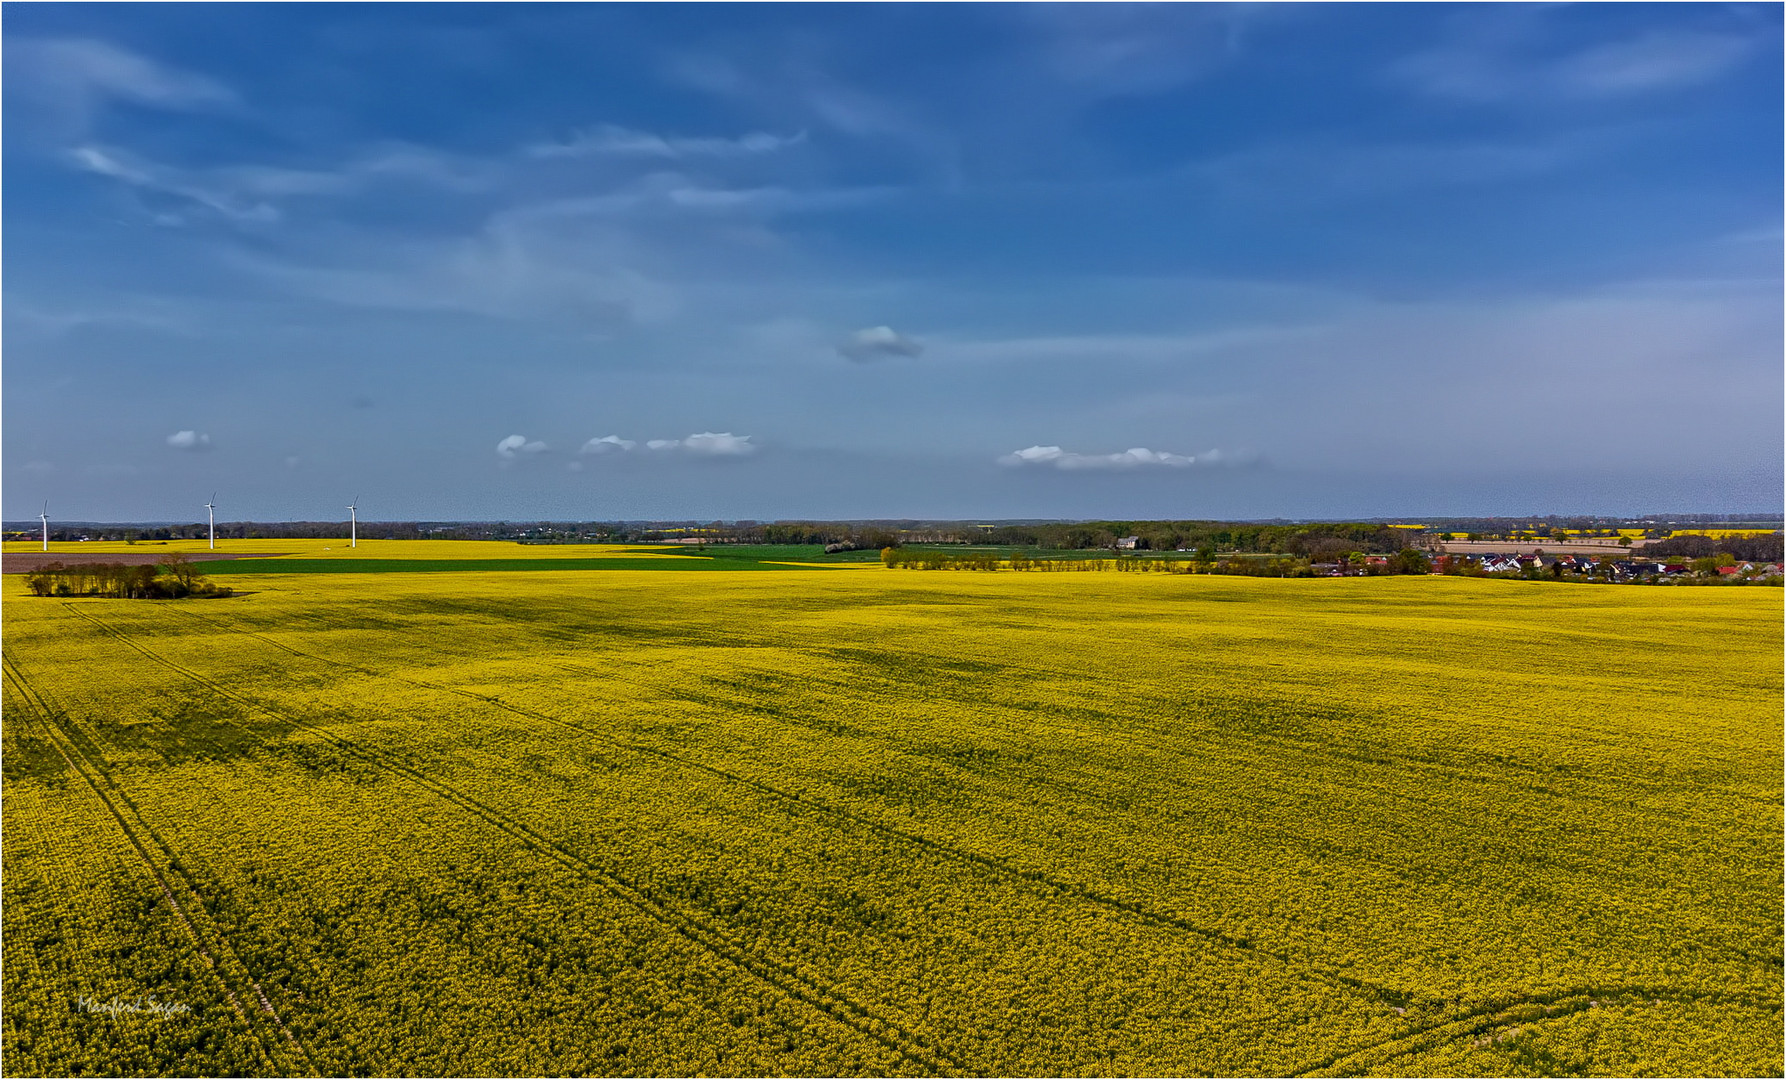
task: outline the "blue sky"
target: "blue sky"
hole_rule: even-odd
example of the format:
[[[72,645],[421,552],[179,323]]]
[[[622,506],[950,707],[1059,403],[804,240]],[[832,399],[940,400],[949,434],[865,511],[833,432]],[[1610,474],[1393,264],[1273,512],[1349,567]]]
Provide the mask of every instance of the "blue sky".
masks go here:
[[[366,518],[1281,517],[1779,510],[1782,499],[1782,9],[1777,5],[165,5],[9,6],[4,34],[4,515],[91,520],[196,519],[213,489],[225,519],[330,519],[356,494]]]

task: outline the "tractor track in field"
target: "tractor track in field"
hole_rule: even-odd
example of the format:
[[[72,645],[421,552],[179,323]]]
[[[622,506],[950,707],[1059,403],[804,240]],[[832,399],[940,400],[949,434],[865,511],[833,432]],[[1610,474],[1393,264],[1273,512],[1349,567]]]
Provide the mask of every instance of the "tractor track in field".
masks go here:
[[[573,731],[616,748],[654,757],[744,786],[771,797],[923,849],[946,860],[966,864],[1021,883],[1034,890],[1072,898],[1160,928],[1187,933],[1245,953],[1272,959],[1300,974],[1361,991],[1389,1004],[1403,1005],[1413,997],[1408,992],[1324,968],[1279,951],[1261,947],[1250,940],[1145,907],[1039,871],[1021,868],[1001,859],[941,842],[770,784],[649,745],[624,741],[571,721],[514,705],[489,695],[384,672],[355,663],[336,660],[300,650],[253,631],[227,626],[226,631],[247,636],[293,655],[374,677],[471,699],[516,715]]]
[[[1249,738],[1266,748],[1280,748],[1302,753],[1317,752],[1325,756],[1343,758],[1371,768],[1385,762],[1384,754],[1358,752],[1289,734],[1270,732],[1251,732]],[[1403,766],[1431,771],[1448,783],[1468,782],[1478,779],[1472,765],[1419,753],[1393,754],[1393,760]],[[1695,791],[1775,808],[1782,806],[1781,798],[1735,788],[1696,784]],[[690,627],[678,627],[675,640],[713,648],[740,648],[738,640],[720,633],[705,633]],[[1665,792],[1677,790],[1677,785],[1642,776],[1601,774],[1596,778],[1609,785]],[[1544,791],[1558,776],[1525,763],[1498,761],[1495,766],[1525,775],[1528,786]],[[381,677],[403,680],[402,676],[390,675],[294,650],[252,631],[230,628],[235,632],[258,638],[299,655]],[[1030,664],[1020,670],[1042,682],[1058,677],[1081,678],[1083,671]],[[1164,730],[1149,722],[1146,733],[1159,738],[1191,738],[1207,743],[1213,740],[1209,733]],[[803,652],[835,657],[837,649],[784,646]],[[545,631],[543,635],[575,643],[581,639],[573,633]],[[1161,744],[1139,736],[1129,739],[1139,745],[1174,752]],[[405,632],[404,624],[387,619],[382,622],[394,633]],[[1303,704],[1320,711],[1330,711],[1330,707],[1311,701]],[[431,687],[473,697],[479,696],[447,687]],[[1027,704],[1010,702],[1009,707],[1030,710]],[[204,621],[203,617],[182,611],[190,617]],[[431,686],[418,680],[411,680],[416,685]],[[862,658],[845,656],[860,663]]]
[[[1285,1075],[1296,1077],[1356,1075],[1357,1070],[1384,1064],[1429,1050],[1445,1042],[1487,1034],[1498,1029],[1546,1021],[1606,1005],[1658,1003],[1729,1002],[1757,1008],[1760,1004],[1740,995],[1689,992],[1674,988],[1604,987],[1567,989],[1507,999],[1384,1040],[1342,1052]]]
[[[416,767],[401,762],[224,687],[194,671],[146,648],[128,635],[67,602],[66,609],[147,658],[248,709],[262,711],[393,774],[399,775],[517,840],[525,848],[597,883],[612,895],[702,949],[891,1050],[908,1063],[939,1074],[973,1074],[979,1071],[967,1068],[898,1025],[883,1018],[832,985],[803,972],[791,963],[757,958],[729,939],[721,930],[654,899],[646,890],[602,867],[521,822]]]
[[[1390,760],[1403,767],[1424,770],[1439,778],[1439,784],[1478,783],[1481,779],[1472,765],[1427,754],[1360,751],[1283,732],[1249,731],[1247,741],[1261,754],[1274,750],[1317,754],[1329,759],[1344,759],[1370,770]],[[1183,754],[1169,741],[1190,739],[1203,744],[1231,745],[1220,734],[1209,731],[1168,730],[1149,720],[1138,734],[1122,737],[1135,745],[1170,754]],[[254,637],[298,655],[368,674],[492,702],[494,698],[372,670],[293,649],[255,632],[232,627],[231,631]],[[1527,763],[1497,760],[1495,767],[1519,774],[1521,783],[1533,791],[1553,792],[1552,784],[1572,778],[1567,774],[1551,773]],[[1775,808],[1781,806],[1781,798],[1733,788],[1696,784],[1695,791]],[[1606,785],[1666,792],[1677,790],[1677,786],[1647,777],[1601,774],[1595,778]],[[712,648],[740,648],[736,639],[680,627],[675,640]],[[1019,671],[1037,681],[1084,676],[1081,671],[1031,664]],[[1391,790],[1351,780],[1354,787],[1393,795],[1396,799],[1441,805],[1441,800],[1421,799],[1402,789]],[[804,653],[836,658],[839,650],[829,647],[780,646]],[[579,639],[575,634],[545,631],[544,636],[575,643]],[[1008,701],[1006,707],[1035,712],[1032,703]],[[1300,703],[1319,712],[1332,712],[1332,707],[1311,701]],[[1101,719],[1107,714],[1084,706],[1073,709]],[[385,620],[392,632],[401,632],[404,624]],[[187,616],[204,622],[209,619],[183,611]],[[844,659],[863,662],[860,656],[844,655]],[[699,705],[702,701],[672,693]],[[1050,706],[1050,716],[1059,712],[1058,707]],[[1173,700],[1168,694],[1159,701]]]
[[[260,1009],[283,1037],[288,1047],[312,1074],[321,1075],[306,1049],[276,1011],[261,985],[205,908],[201,892],[170,849],[103,765],[86,755],[55,718],[59,710],[30,682],[13,656],[0,657],[5,673],[41,724],[46,737],[64,761],[104,805],[137,852],[234,1011],[253,1035],[264,1061],[274,1073],[294,1074],[275,1059],[258,1025],[253,1023],[191,912],[182,904],[169,880],[170,875],[183,886],[192,906],[211,927],[210,935],[216,939],[216,950],[241,969],[237,978],[247,982]],[[159,864],[149,851],[150,844],[163,855]],[[127,808],[138,823],[134,828],[120,805]]]

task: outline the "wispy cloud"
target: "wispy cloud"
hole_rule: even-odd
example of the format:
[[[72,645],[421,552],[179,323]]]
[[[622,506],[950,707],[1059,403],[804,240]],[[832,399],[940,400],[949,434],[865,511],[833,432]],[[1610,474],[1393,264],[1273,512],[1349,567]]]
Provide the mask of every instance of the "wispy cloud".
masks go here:
[[[893,357],[913,358],[922,354],[924,346],[919,342],[883,325],[856,331],[838,346],[839,353],[852,361],[863,362]]]
[[[1748,61],[1760,51],[1760,38],[1732,33],[1679,31],[1667,33],[1657,32],[1593,45],[1559,55],[1535,56],[1523,42],[1496,41],[1453,44],[1410,56],[1391,66],[1389,77],[1428,95],[1479,103],[1520,99],[1542,101],[1601,99],[1686,87],[1712,81]]]
[[[579,132],[564,142],[540,143],[526,147],[525,154],[535,158],[634,157],[673,159],[697,157],[735,157],[770,153],[802,144],[808,139],[805,130],[786,136],[757,131],[734,137],[694,137],[662,135],[606,124]]]
[[[269,222],[278,219],[279,211],[270,204],[197,182],[188,173],[155,165],[122,151],[94,146],[80,146],[69,152],[70,160],[82,170],[111,178],[131,186],[186,201],[237,221]]]
[[[1237,456],[1213,449],[1197,455],[1186,455],[1135,447],[1119,453],[1087,454],[1066,451],[1057,445],[1037,445],[998,457],[998,463],[1008,467],[1051,467],[1063,470],[1122,470],[1152,468],[1167,468],[1172,469],[1240,463]]]
[[[32,300],[7,297],[3,305],[4,318],[9,326],[27,329],[46,336],[58,336],[89,327],[109,327],[190,335],[198,332],[203,321],[196,316],[191,303],[161,299],[116,295],[83,303],[40,304]]]
[[[1517,141],[1455,140],[1420,143],[1348,143],[1329,140],[1310,140],[1260,145],[1187,166],[1187,174],[1210,183],[1230,197],[1248,200],[1287,200],[1308,202],[1369,197],[1422,188],[1492,186],[1551,173],[1618,145],[1618,131],[1574,131],[1569,138]]]
[[[1211,73],[1240,56],[1247,33],[1258,24],[1286,17],[1285,5],[1108,3],[1104,4],[1043,4],[1018,8],[1038,42],[1038,54],[1044,68],[1059,79],[1101,96],[1136,95],[1165,91]]]
[[[1322,333],[1323,325],[1312,320],[1317,316],[1331,316],[1335,299],[1321,296],[1300,296],[1293,300],[1305,309],[1297,314],[1278,313],[1282,325],[1234,327],[1174,333],[1136,334],[1079,334],[953,341],[946,344],[950,357],[956,360],[998,362],[1072,361],[1076,362],[1169,363],[1176,360],[1188,360],[1271,343],[1288,343]],[[1195,286],[1212,291],[1224,287],[1238,298],[1248,290],[1227,283],[1199,282]]]
[[[195,111],[225,109],[240,103],[234,91],[212,78],[158,62],[104,41],[87,38],[8,38],[5,47],[9,90],[15,88],[26,98],[58,114],[67,123],[85,127],[104,106],[115,101],[167,110]]]
[[[442,236],[404,234],[368,238],[363,230],[334,227],[291,237],[278,247],[228,248],[230,264],[278,286],[337,304],[363,308],[421,312],[461,312],[495,318],[567,324],[602,333],[624,325],[658,324],[684,310],[679,290],[670,283],[685,276],[710,276],[730,259],[761,269],[763,249],[776,243],[766,224],[779,216],[858,205],[884,197],[884,192],[866,189],[706,188],[676,173],[655,173],[601,194],[520,202],[498,208],[467,234]]]
[[[368,244],[350,235],[311,254],[309,247],[273,256],[236,250],[227,255],[228,264],[274,286],[333,304],[363,309],[421,313],[450,312],[504,320],[535,321],[600,333],[640,321],[660,320],[677,309],[674,291],[631,265],[636,253],[629,237],[579,228],[556,238],[494,222],[478,233],[465,237],[434,239],[399,237]]]
[[[732,108],[743,102],[756,111],[777,117],[803,134],[810,127],[847,137],[857,151],[906,158],[923,172],[937,175],[952,185],[960,182],[962,144],[946,123],[934,122],[910,97],[898,98],[864,88],[858,80],[837,76],[834,65],[818,64],[812,55],[784,40],[765,39],[758,44],[769,56],[745,69],[725,56],[703,51],[681,51],[670,57],[662,72],[670,81],[724,99]]]
[[[1726,234],[1720,238],[1723,242],[1737,244],[1761,244],[1779,246],[1786,237],[1786,226],[1779,223],[1770,223],[1747,229],[1737,230]]]
[[[252,163],[191,168],[160,163],[122,148],[93,144],[77,145],[66,152],[66,161],[83,171],[107,177],[135,188],[176,199],[238,222],[271,222],[283,218],[282,203],[298,198],[343,198],[363,194],[376,185],[414,185],[462,193],[488,192],[501,184],[510,168],[503,161],[470,159],[404,143],[386,143],[318,168],[295,168]],[[177,215],[165,215],[170,223],[178,223]]]
[[[766,218],[790,214],[811,213],[861,206],[886,199],[896,192],[887,187],[838,187],[792,188],[777,186],[732,187],[694,180],[676,171],[655,172],[615,186],[605,192],[526,202],[506,208],[493,218],[493,222],[515,224],[576,219],[626,219],[637,222],[653,218],[676,218],[699,214],[715,217],[730,215]]]

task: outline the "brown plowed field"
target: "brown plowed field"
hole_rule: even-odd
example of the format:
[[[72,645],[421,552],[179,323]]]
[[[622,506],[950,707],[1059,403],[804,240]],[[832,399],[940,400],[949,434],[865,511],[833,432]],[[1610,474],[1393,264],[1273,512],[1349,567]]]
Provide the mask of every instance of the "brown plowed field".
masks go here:
[[[10,553],[0,556],[0,574],[24,574],[57,562],[67,566],[104,563],[132,565],[153,565],[165,557],[167,553]],[[196,562],[226,560],[249,557],[266,558],[290,553],[276,552],[229,553],[205,552],[201,553],[188,553],[187,557]]]

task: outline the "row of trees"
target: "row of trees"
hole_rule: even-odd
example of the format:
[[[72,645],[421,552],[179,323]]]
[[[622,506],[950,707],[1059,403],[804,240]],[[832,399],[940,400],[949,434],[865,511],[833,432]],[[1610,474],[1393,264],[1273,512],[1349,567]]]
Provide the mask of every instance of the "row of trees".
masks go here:
[[[218,586],[206,579],[201,567],[183,555],[172,554],[153,565],[112,563],[78,563],[70,567],[56,562],[23,575],[26,586],[35,596],[94,596],[131,599],[172,599],[190,597],[226,597],[233,594],[230,588]]]
[[[1074,550],[1115,547],[1118,538],[1137,537],[1137,550],[1169,551],[1199,549],[1215,551],[1312,556],[1318,561],[1323,554],[1351,550],[1387,553],[1406,547],[1408,531],[1377,523],[1250,524],[1201,521],[1108,521],[1079,523],[1005,526],[983,531],[983,542],[1044,548]]]
[[[997,552],[985,550],[953,552],[937,548],[912,548],[889,546],[881,550],[881,560],[888,568],[939,570],[1089,571],[1205,573],[1282,577],[1312,577],[1318,574],[1310,559],[1293,556],[1270,558],[1229,557],[1216,560],[1207,549],[1199,549],[1187,559],[1123,556],[1108,558],[1039,558],[1021,549],[1002,559]],[[1417,549],[1405,548],[1384,560],[1370,561],[1362,553],[1349,552],[1337,562],[1362,574],[1426,574],[1432,569],[1427,554]]]

